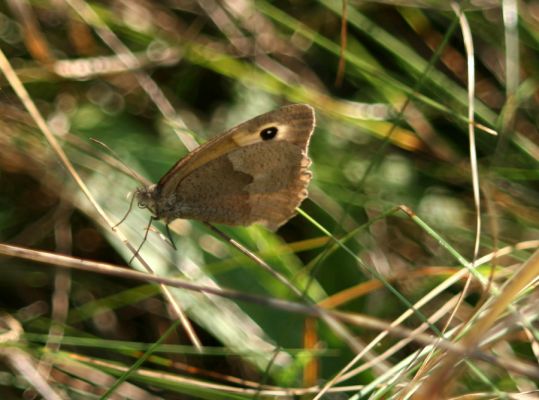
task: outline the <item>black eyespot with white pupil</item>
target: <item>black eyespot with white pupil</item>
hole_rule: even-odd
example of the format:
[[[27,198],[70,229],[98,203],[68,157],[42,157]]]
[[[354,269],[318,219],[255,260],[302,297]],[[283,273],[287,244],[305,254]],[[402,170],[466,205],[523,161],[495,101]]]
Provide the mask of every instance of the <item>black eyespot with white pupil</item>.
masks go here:
[[[264,140],[270,140],[274,138],[277,134],[278,132],[278,128],[276,127],[267,127],[269,128],[264,128],[264,129],[260,131],[260,137]]]

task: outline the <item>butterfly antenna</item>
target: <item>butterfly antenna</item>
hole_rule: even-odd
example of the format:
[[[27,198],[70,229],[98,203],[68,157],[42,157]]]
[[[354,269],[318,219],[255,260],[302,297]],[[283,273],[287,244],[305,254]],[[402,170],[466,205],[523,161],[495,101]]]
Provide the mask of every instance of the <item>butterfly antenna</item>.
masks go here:
[[[148,226],[146,227],[145,234],[143,240],[133,255],[129,261],[128,265],[132,265],[131,264],[134,259],[139,253],[144,243],[146,242],[152,223],[153,222],[155,218],[152,216],[151,215]]]
[[[135,180],[145,186],[148,186],[148,181],[122,161],[118,154],[106,144],[95,138],[90,138],[89,140],[100,145],[106,149],[110,153],[111,153],[114,158],[119,164],[123,168],[120,168],[123,172],[130,176]]]
[[[112,229],[114,232],[116,228],[127,219],[128,216],[132,209],[133,204],[135,197],[135,196],[134,192],[131,192],[131,199],[128,210],[122,219],[112,227]]]

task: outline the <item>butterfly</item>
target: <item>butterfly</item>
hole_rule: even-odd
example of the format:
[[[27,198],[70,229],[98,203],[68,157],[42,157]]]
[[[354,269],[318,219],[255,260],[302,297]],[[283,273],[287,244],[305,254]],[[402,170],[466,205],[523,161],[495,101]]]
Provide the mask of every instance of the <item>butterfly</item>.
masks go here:
[[[310,169],[311,161],[308,156],[308,145],[315,126],[314,108],[305,104],[292,104],[253,118],[208,141],[177,162],[156,184],[137,189],[136,196],[139,207],[149,209],[154,218],[164,220],[167,224],[177,218],[201,220],[205,222],[232,225],[249,225],[259,222],[274,231],[295,215],[295,210],[308,195],[307,188],[312,176]]]

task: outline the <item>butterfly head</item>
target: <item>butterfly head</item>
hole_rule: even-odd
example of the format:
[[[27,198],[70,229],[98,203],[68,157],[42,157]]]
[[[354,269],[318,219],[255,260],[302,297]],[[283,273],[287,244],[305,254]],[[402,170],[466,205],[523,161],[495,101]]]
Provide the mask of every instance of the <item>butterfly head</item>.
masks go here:
[[[150,185],[152,186],[142,187],[138,188],[135,193],[139,208],[147,208],[154,216],[158,218],[156,201],[154,195],[156,185]]]

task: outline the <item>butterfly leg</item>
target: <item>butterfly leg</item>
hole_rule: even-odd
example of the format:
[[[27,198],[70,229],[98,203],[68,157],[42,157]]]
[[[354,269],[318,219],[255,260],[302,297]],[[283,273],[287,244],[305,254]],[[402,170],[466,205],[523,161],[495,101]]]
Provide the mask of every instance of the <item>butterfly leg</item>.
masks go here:
[[[147,239],[152,222],[156,219],[152,216],[151,215],[148,226],[146,227],[145,234],[143,240],[133,255],[129,261],[128,265],[131,265],[132,262],[136,256],[137,256],[143,245]]]
[[[168,238],[174,250],[177,250],[177,248],[173,239],[171,235],[170,228],[169,230],[169,225],[167,222],[166,226],[166,230]]]
[[[132,196],[128,210],[122,219],[116,224],[112,227],[112,229],[114,232],[117,226],[118,226],[126,220],[128,216],[132,209],[133,204],[135,197],[134,193],[132,193]]]

